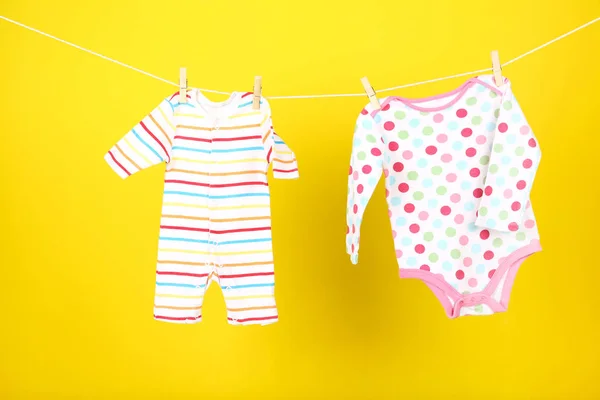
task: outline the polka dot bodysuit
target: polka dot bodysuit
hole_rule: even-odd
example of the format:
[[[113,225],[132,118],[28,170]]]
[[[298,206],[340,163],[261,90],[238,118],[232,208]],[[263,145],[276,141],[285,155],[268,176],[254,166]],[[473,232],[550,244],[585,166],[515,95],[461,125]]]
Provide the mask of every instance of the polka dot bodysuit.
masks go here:
[[[538,144],[512,92],[511,84],[507,79],[499,88],[488,75],[470,79],[455,91],[425,99],[385,98],[379,111],[368,105],[359,116],[356,124],[349,178],[347,213],[347,251],[353,263],[357,264],[361,221],[367,204],[383,172],[385,179],[386,194],[395,246],[401,277],[422,279],[439,299],[449,317],[490,314],[506,310],[512,286],[517,270],[524,259],[541,249],[535,218],[528,198],[541,155]]]

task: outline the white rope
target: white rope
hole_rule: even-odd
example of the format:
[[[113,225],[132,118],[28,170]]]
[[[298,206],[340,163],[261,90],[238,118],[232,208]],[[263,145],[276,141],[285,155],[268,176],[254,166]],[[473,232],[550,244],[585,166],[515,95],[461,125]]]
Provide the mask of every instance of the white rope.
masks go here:
[[[179,84],[160,77],[119,61],[54,36],[21,23],[0,15],[0,19],[24,28],[70,46],[132,70],[160,81],[174,86],[179,87]],[[503,67],[511,64],[568,36],[597,22],[600,21],[600,16],[564,34],[545,43],[502,64]],[[485,72],[491,71],[492,67],[478,70],[412,83],[382,89],[378,89],[378,92],[386,92],[419,85],[447,80],[459,77],[473,75]],[[306,95],[280,96],[269,96],[268,99],[296,99],[319,98],[350,97],[366,96],[364,93],[347,93],[345,94],[328,94]],[[227,95],[231,92],[226,92],[199,88],[200,91]]]

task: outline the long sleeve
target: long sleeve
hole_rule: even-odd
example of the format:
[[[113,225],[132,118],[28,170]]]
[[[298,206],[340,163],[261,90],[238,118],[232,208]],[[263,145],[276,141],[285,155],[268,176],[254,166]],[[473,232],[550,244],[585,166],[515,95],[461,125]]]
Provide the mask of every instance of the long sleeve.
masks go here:
[[[348,186],[347,209],[346,213],[347,221],[346,248],[353,264],[357,264],[360,239],[360,230],[362,219],[367,205],[383,172],[383,146],[382,137],[373,118],[363,109],[357,120],[355,128],[348,180]]]
[[[123,179],[141,170],[163,162],[171,162],[172,144],[175,132],[174,115],[174,105],[168,98],[163,100],[160,104],[138,123],[107,152],[104,157],[109,166]]]
[[[475,225],[504,232],[514,231],[518,230],[523,222],[524,214],[537,169],[541,159],[541,153],[539,145],[517,101],[513,95],[510,82],[506,82],[496,124],[490,157],[488,170],[483,191],[477,195],[481,196]]]

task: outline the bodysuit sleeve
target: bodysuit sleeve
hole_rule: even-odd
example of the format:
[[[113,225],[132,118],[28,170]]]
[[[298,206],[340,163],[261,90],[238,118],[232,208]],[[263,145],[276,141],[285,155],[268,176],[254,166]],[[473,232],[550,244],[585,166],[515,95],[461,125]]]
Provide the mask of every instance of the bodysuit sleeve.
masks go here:
[[[525,208],[529,206],[529,196],[541,157],[541,152],[537,141],[517,101],[513,95],[510,84],[507,80],[497,118],[489,162],[489,166],[483,191],[478,209],[475,225],[504,232],[517,231],[523,222]]]
[[[362,219],[367,205],[374,191],[383,171],[383,141],[376,124],[367,111],[363,110],[356,121],[348,180],[348,190],[346,216],[347,220],[346,249],[353,264],[357,264],[360,241],[360,231]]]
[[[174,119],[174,104],[170,99],[166,98],[126,134],[106,153],[104,158],[111,168],[123,179],[141,170],[163,162],[171,162],[172,144],[175,132]]]
[[[299,178],[299,174],[297,160],[295,154],[274,130],[270,110],[267,115],[265,115],[262,123],[263,141],[267,155],[267,162],[272,165],[273,177],[277,179],[295,179]]]

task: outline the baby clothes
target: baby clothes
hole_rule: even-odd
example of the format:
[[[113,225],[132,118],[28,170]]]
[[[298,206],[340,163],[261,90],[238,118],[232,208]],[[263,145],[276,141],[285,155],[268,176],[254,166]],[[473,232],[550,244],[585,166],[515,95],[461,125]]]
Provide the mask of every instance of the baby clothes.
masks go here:
[[[260,110],[252,110],[251,93],[234,93],[223,103],[210,102],[195,88],[186,93],[188,101],[180,104],[178,93],[166,99],[109,150],[104,159],[122,179],[160,162],[167,162],[165,179],[156,276],[154,316],[157,320],[179,323],[201,322],[204,292],[213,280],[223,289],[227,309],[228,321],[232,324],[270,324],[279,320],[274,295],[274,271],[270,216],[270,198],[267,179],[268,166],[272,164],[274,178],[291,179],[299,177],[295,155],[273,130],[268,102],[262,99]]]
[[[521,263],[533,253],[541,250],[535,217],[529,201],[529,195],[541,155],[540,149],[507,80],[498,88],[491,75],[471,79],[454,91],[426,99],[386,98],[380,111],[369,105],[360,113],[356,124],[349,178],[347,213],[347,250],[354,264],[358,261],[360,230],[363,214],[382,172],[385,176],[386,194],[394,241],[401,277],[422,279],[437,296],[449,317],[490,314],[506,310],[514,278]]]

